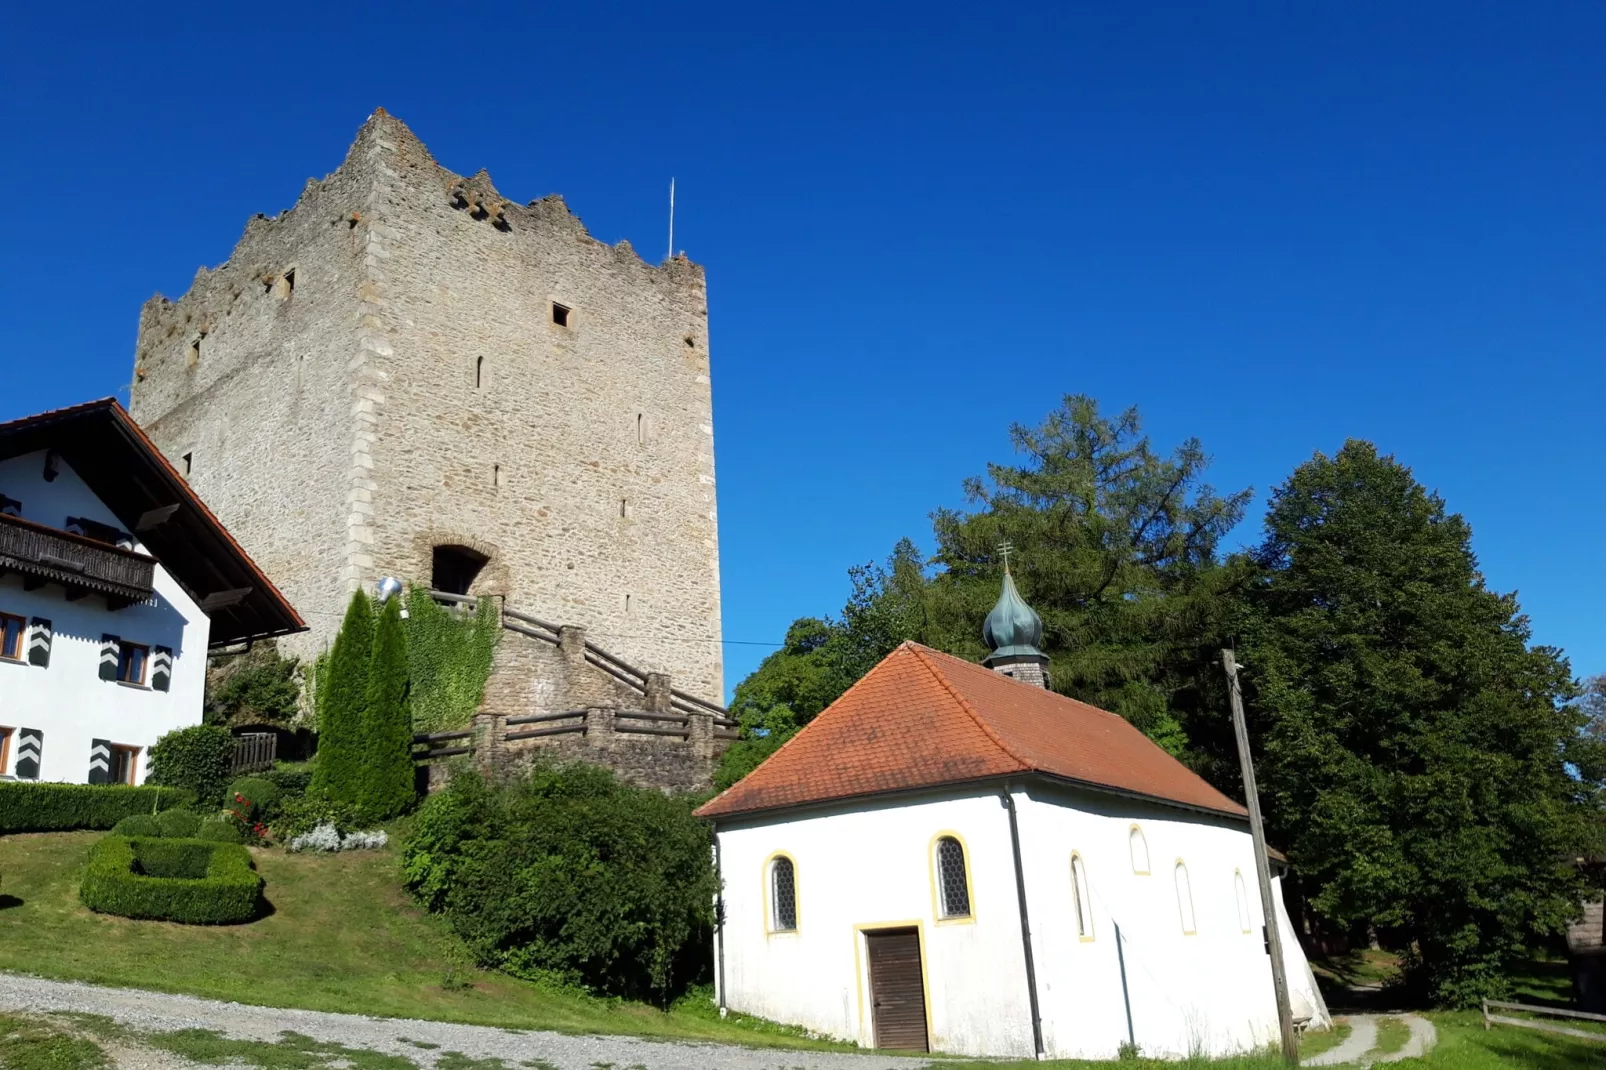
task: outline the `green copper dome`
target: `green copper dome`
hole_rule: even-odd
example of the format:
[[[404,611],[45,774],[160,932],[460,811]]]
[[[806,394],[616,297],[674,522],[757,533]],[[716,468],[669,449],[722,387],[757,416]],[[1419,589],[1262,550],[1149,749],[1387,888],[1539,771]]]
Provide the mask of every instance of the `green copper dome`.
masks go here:
[[[1001,594],[998,601],[987,617],[984,626],[984,638],[992,652],[983,662],[988,665],[995,659],[1012,656],[1045,657],[1037,646],[1041,642],[1043,629],[1041,617],[1022,599],[1006,567]]]

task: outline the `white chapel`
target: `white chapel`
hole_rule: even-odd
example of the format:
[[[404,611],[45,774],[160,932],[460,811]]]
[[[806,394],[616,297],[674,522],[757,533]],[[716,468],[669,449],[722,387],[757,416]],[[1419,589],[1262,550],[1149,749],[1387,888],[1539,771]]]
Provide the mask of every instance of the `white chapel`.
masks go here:
[[[987,620],[987,668],[910,642],[900,646],[755,771],[698,811],[713,823],[722,889],[715,964],[719,1006],[801,1026],[868,1047],[926,1050],[976,1056],[1102,1059],[1134,1044],[1145,1056],[1222,1055],[1277,1042],[1277,1014],[1247,813],[1119,717],[1048,690],[1039,616],[1024,603],[1006,572],[1000,601]],[[1327,1025],[1327,1014],[1276,887],[1274,894],[1295,1018]]]

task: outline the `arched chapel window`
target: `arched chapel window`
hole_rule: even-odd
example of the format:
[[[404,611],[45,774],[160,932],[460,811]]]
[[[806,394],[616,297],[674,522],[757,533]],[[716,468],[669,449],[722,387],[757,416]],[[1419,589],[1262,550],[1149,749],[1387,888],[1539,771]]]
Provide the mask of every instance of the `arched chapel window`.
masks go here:
[[[1194,907],[1191,895],[1191,887],[1187,867],[1180,859],[1175,866],[1175,881],[1180,917],[1183,933],[1188,936],[1196,933]]]
[[[777,932],[791,932],[797,930],[797,910],[795,870],[792,860],[785,856],[778,856],[771,862],[771,930]]]
[[[1080,938],[1089,940],[1094,937],[1091,895],[1084,864],[1080,854],[1073,854],[1071,864],[1074,901],[1077,929]]]
[[[1243,933],[1250,933],[1252,928],[1252,918],[1244,879],[1241,871],[1235,871],[1234,880],[1240,927]]]
[[[1138,826],[1132,825],[1129,836],[1132,870],[1136,875],[1147,875],[1150,871],[1148,850],[1145,836]]]
[[[963,847],[955,837],[943,836],[937,840],[935,858],[940,905],[943,918],[969,917],[971,913],[970,893]]]

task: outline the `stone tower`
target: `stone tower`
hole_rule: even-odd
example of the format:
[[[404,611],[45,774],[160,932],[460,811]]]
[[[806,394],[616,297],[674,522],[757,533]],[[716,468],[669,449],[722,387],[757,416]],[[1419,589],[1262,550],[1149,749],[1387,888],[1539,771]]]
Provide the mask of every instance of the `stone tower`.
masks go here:
[[[468,179],[442,168],[405,125],[380,109],[363,125],[342,166],[323,180],[309,180],[295,206],[273,218],[256,216],[224,265],[199,270],[188,293],[176,301],[154,296],[141,311],[132,397],[132,414],[312,626],[294,652],[310,655],[333,638],[351,590],[387,574],[464,594],[502,595],[509,606],[578,626],[646,671],[669,673],[678,688],[719,702],[723,689],[707,301],[703,269],[681,257],[649,266],[624,242],[612,247],[594,240],[557,195],[519,206],[499,194],[484,171]]]

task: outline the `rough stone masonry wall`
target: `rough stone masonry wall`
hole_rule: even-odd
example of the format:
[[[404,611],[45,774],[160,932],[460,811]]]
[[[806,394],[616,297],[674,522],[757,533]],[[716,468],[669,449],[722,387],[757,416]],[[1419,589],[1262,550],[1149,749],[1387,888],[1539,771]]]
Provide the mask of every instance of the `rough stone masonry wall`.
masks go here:
[[[352,464],[353,423],[350,366],[358,350],[357,296],[362,279],[365,232],[359,218],[371,194],[371,183],[360,169],[343,168],[323,181],[309,181],[295,207],[274,218],[252,218],[229,259],[215,269],[199,269],[188,293],[174,303],[157,294],[141,309],[130,411],[161,450],[190,480],[196,491],[311,624],[314,633],[282,641],[290,652],[309,654],[320,648],[338,625],[349,589],[339,583],[347,564],[348,477]]]
[[[660,689],[647,696],[586,661],[583,651],[586,634],[579,628],[564,628],[562,646],[511,632],[503,633],[475,722],[476,763],[488,772],[507,773],[525,769],[535,759],[580,760],[612,767],[620,776],[635,783],[672,791],[701,791],[709,789],[715,760],[729,743],[716,737],[711,715],[688,714],[688,737],[621,732],[618,727],[665,728],[665,723],[629,717],[629,711],[671,714],[667,680],[657,679]],[[508,718],[585,710],[584,716],[560,721],[508,726]],[[585,730],[509,742],[507,733],[561,726],[572,728],[583,725]]]
[[[504,201],[483,174],[466,180],[440,167],[404,125],[380,111],[364,125],[341,168],[321,182],[310,182],[296,207],[272,220],[254,219],[227,264],[198,274],[190,293],[175,303],[154,297],[142,313],[133,412],[173,462],[192,451],[194,487],[313,625],[294,650],[309,654],[332,639],[351,588],[386,574],[428,582],[435,543],[461,543],[491,555],[472,593],[497,594],[550,619],[583,624],[599,642],[646,670],[671,672],[677,688],[718,701],[723,692],[706,295],[702,270],[681,258],[651,268],[628,247],[597,243],[555,196],[520,207]],[[551,322],[554,300],[572,310],[567,328]],[[198,362],[188,348],[204,330]],[[295,267],[293,292],[281,280]]]
[[[374,449],[375,568],[407,577],[427,576],[435,543],[463,543],[493,559],[470,593],[506,595],[510,603],[549,619],[583,625],[598,642],[646,670],[672,673],[677,687],[719,702],[723,691],[706,293],[701,269],[679,258],[651,268],[628,247],[596,242],[556,196],[522,206],[505,201],[483,173],[466,180],[438,166],[421,143],[398,121],[380,118],[372,136],[388,148],[379,161],[379,293],[372,320],[383,336],[385,380]],[[567,326],[553,322],[554,302],[569,309]]]

